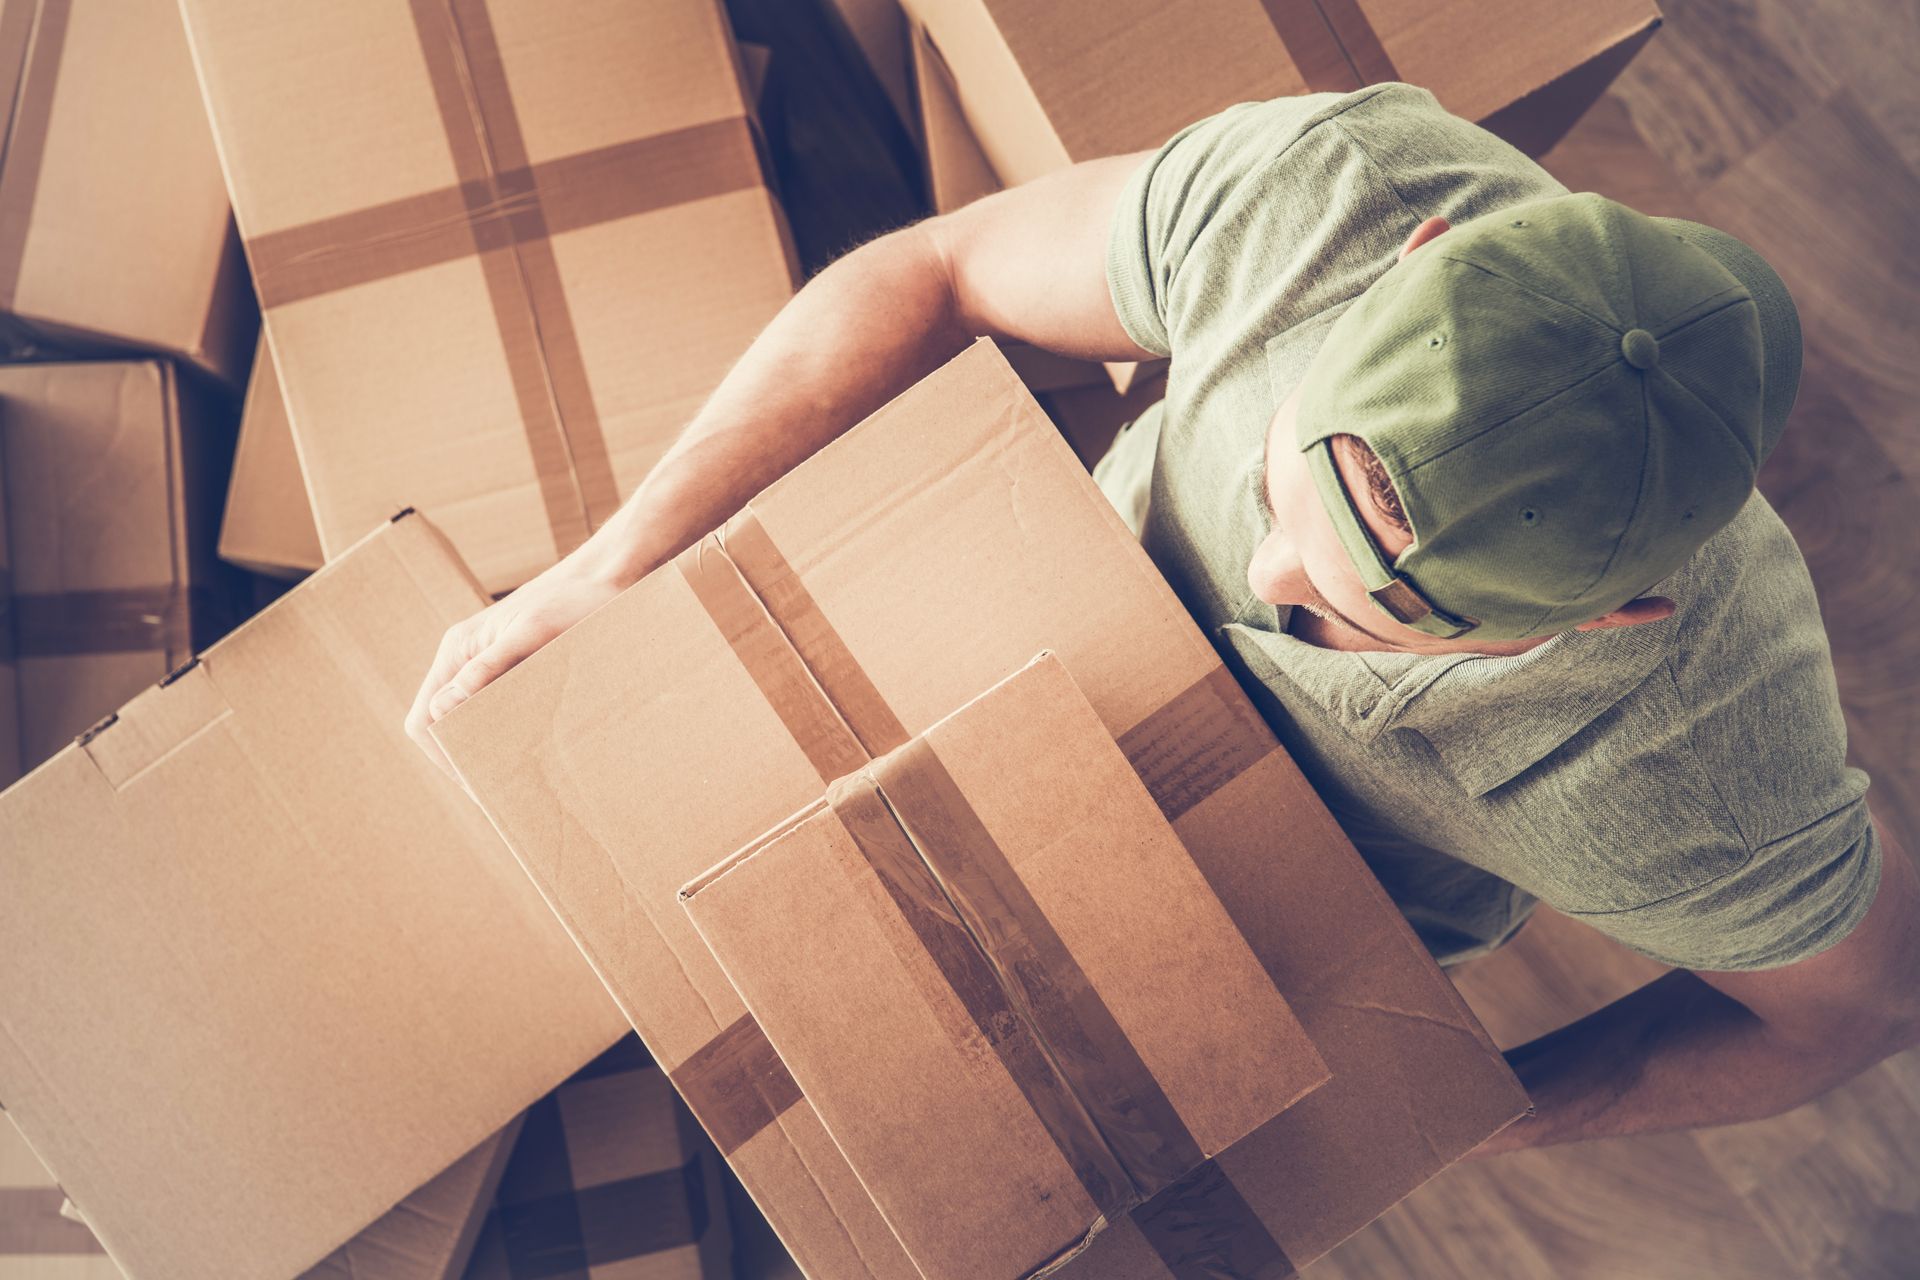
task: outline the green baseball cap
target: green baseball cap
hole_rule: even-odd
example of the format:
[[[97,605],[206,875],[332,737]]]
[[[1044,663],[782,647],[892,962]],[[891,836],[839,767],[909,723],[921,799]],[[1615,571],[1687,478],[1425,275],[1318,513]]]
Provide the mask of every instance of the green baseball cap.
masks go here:
[[[1647,216],[1593,193],[1525,202],[1461,224],[1394,264],[1340,315],[1302,382],[1296,436],[1339,537],[1376,604],[1397,621],[1433,636],[1504,640],[1553,634],[1612,612],[1667,578],[1741,509],[1788,416],[1799,381],[1801,342],[1796,309],[1778,276],[1740,240],[1698,223]],[[1344,433],[1364,441],[1384,464],[1415,540],[1391,563],[1369,534],[1332,461],[1331,438]]]

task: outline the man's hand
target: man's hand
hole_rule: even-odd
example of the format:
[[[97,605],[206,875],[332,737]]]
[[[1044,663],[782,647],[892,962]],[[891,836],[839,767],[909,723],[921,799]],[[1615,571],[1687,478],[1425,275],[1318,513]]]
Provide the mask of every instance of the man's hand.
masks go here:
[[[451,766],[430,735],[430,725],[619,593],[623,584],[611,577],[589,571],[570,559],[562,561],[500,600],[447,630],[406,719],[406,731],[436,763],[451,773]]]

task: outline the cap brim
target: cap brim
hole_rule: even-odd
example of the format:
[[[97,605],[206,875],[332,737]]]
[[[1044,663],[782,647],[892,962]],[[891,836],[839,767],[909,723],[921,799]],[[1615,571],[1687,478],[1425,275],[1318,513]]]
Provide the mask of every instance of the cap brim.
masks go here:
[[[1762,331],[1764,372],[1762,461],[1778,442],[1797,394],[1802,363],[1802,337],[1796,307],[1784,283],[1760,255],[1738,238],[1709,226],[1677,218],[1663,217],[1654,219],[1687,243],[1704,251],[1726,268],[1748,291],[1755,301]]]

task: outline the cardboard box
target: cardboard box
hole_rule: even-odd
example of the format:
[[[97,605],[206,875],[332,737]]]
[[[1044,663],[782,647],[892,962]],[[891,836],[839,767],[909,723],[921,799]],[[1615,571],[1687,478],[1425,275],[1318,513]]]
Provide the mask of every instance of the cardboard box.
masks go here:
[[[558,1275],[659,1280],[733,1280],[732,1249],[720,1157],[636,1037],[628,1035],[530,1110],[464,1280],[547,1280]]]
[[[28,770],[226,630],[238,614],[238,582],[214,557],[215,521],[233,447],[234,407],[227,396],[177,376],[168,362],[0,365],[0,469],[11,585],[0,583],[13,663],[18,768]]]
[[[1125,393],[1118,393],[1105,381],[1089,385],[1056,389],[1037,393],[1036,397],[1089,472],[1108,450],[1121,430],[1166,396],[1167,377],[1164,369],[1135,380]]]
[[[459,1280],[520,1127],[518,1119],[426,1184],[313,1269],[303,1274],[300,1280]],[[121,1280],[122,1274],[11,1122],[0,1116],[0,1280]]]
[[[1563,134],[1659,25],[1655,0],[1600,0],[1575,7],[1539,0],[1200,0],[1169,6],[1146,0],[904,0],[907,8],[925,27],[957,84],[959,100],[995,175],[1010,186],[1080,161],[1158,147],[1182,127],[1236,103],[1318,91],[1346,92],[1380,81],[1402,80],[1430,88],[1449,111],[1485,123],[1539,155]],[[1549,91],[1563,80],[1575,81],[1575,93]]]
[[[439,4],[262,9],[254,0],[182,0],[191,40],[260,299],[324,552],[331,556],[401,504],[415,504],[441,524],[490,593],[517,586],[583,540],[638,483],[793,289],[795,268],[782,214],[766,187],[736,52],[718,0],[582,0],[565,8],[468,0]]]
[[[112,5],[47,0],[6,5],[0,15],[0,98],[5,144],[0,150],[0,345],[11,356],[155,347],[178,354],[226,379],[242,377],[255,322],[245,268],[174,0],[120,0]]]
[[[1127,1269],[1178,1249],[1173,1222],[1183,1206],[1218,1209],[1249,1238],[1303,1266],[1521,1112],[1527,1104],[1511,1073],[1104,498],[991,343],[979,343],[771,486],[722,529],[594,614],[441,721],[437,738],[807,1273],[834,1278],[917,1274],[814,1112],[673,898],[681,884],[817,798],[824,783],[903,743],[1049,648],[1059,653],[1333,1071],[1332,1079],[1201,1172],[1100,1234],[1090,1254]],[[635,678],[633,654],[646,653],[646,678]]]
[[[695,924],[917,1266],[929,1280],[1018,1280],[1079,1251],[1086,1239],[1327,1081],[1328,1069],[1134,770],[1056,658],[1044,655],[970,704],[830,788],[822,800],[688,885],[679,896]]]
[[[276,577],[296,579],[325,563],[271,352],[263,337],[258,345],[244,403],[219,541],[220,558],[254,571]]]
[[[399,517],[0,795],[0,1054],[0,1100],[132,1280],[276,1280],[310,1267],[530,1105],[622,1033],[618,1014],[534,889],[464,795],[405,737],[401,719],[445,628],[484,604],[484,594],[423,516]]]
[[[898,0],[829,0],[828,9],[840,19],[882,88],[892,108],[909,130],[915,128],[908,60],[908,23]]]

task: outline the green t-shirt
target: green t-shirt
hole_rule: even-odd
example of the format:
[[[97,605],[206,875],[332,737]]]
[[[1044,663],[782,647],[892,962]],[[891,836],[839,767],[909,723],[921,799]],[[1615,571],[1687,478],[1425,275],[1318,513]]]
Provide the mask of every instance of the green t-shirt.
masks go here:
[[[1560,636],[1518,657],[1333,652],[1288,636],[1286,613],[1251,596],[1245,567],[1269,527],[1257,495],[1266,428],[1345,306],[1386,270],[1417,223],[1437,213],[1457,224],[1506,205],[1565,191],[1543,169],[1490,134],[1445,112],[1425,90],[1392,84],[1236,106],[1178,134],[1129,182],[1112,225],[1107,275],[1118,315],[1137,344],[1172,357],[1165,401],[1124,432],[1095,475],[1436,957],[1451,963],[1496,946],[1543,900],[1658,960],[1699,969],[1759,969],[1800,960],[1840,940],[1866,912],[1879,879],[1880,849],[1865,806],[1866,775],[1845,765],[1846,734],[1818,604],[1797,545],[1760,495],[1658,591],[1678,602],[1675,617],[1656,624]]]

